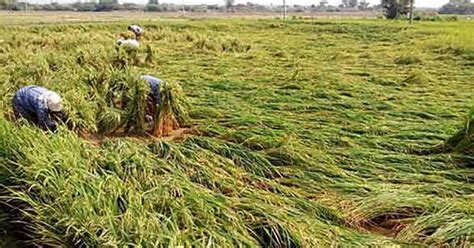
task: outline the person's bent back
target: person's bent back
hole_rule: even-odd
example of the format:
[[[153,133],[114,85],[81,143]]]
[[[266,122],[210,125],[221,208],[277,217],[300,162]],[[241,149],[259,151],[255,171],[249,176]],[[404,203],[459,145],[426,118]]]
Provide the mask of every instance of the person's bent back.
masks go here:
[[[63,120],[65,116],[62,110],[61,98],[58,94],[40,86],[33,85],[24,87],[18,90],[14,96],[13,101],[13,106],[16,117],[22,117],[44,129],[55,131],[57,126],[57,123],[51,119],[51,115],[60,116]]]
[[[150,88],[151,92],[150,92],[153,100],[154,102],[154,104],[160,104],[160,99],[159,86],[161,82],[161,79],[154,77],[150,75],[145,75],[141,76],[141,79],[146,81],[148,84]]]
[[[148,75],[144,75],[140,77],[142,78],[140,79],[145,80],[150,88],[150,90],[147,97],[147,111],[146,115],[147,121],[152,122],[156,114],[157,108],[157,107],[160,103],[161,99],[160,97],[159,86],[161,82],[161,79]]]

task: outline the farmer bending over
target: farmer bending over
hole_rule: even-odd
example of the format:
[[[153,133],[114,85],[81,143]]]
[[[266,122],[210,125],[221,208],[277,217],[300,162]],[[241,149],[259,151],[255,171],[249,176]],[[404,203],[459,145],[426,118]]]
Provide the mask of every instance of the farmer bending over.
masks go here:
[[[151,122],[153,119],[157,110],[157,105],[161,104],[160,103],[160,99],[159,86],[161,82],[162,81],[158,78],[149,75],[145,75],[140,78],[146,81],[150,87],[150,93],[148,94],[147,101],[147,117],[146,115],[147,121]]]
[[[121,38],[116,41],[116,45],[124,47],[125,49],[134,50],[138,49],[139,47],[139,42],[137,40],[131,39],[123,39]]]
[[[16,92],[13,99],[13,106],[16,118],[22,117],[46,130],[56,131],[57,126],[55,119],[66,121],[67,117],[63,110],[61,102],[61,98],[58,94],[40,86],[33,85],[23,87]]]
[[[137,40],[139,40],[143,32],[143,30],[140,26],[133,24],[135,25],[130,25],[128,28],[128,30],[133,32],[135,35]]]

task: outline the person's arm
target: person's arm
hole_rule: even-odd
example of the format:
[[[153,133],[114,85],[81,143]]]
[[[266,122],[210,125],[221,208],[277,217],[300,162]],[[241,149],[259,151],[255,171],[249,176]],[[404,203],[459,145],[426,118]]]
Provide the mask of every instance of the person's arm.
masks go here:
[[[50,113],[50,117],[52,121],[66,123],[64,124],[69,124],[67,123],[71,121],[70,120],[68,116],[64,111],[59,111],[61,112],[56,112]]]
[[[69,130],[76,131],[78,128],[75,123],[71,120],[66,112],[62,111],[59,114],[58,112],[59,120],[64,123],[65,123]]]
[[[147,115],[154,117],[157,109],[157,105],[156,100],[154,94],[149,94],[147,97]]]
[[[61,122],[66,123],[70,122],[69,116],[68,116],[66,112],[62,111],[58,113],[57,112],[58,118]]]
[[[49,118],[48,113],[48,109],[44,103],[40,103],[38,107],[36,112],[39,123],[40,126],[49,130],[54,131],[56,130],[57,126],[56,122],[53,121]]]
[[[48,109],[41,109],[36,113],[38,117],[38,120],[41,126],[52,131],[56,131],[57,125],[57,123],[56,122],[51,120],[48,115]]]

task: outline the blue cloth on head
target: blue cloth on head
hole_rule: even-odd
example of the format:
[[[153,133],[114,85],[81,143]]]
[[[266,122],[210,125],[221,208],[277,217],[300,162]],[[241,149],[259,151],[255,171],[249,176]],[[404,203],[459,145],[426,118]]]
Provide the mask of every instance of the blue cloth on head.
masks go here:
[[[45,127],[49,129],[55,129],[56,123],[49,118],[48,109],[45,98],[50,91],[48,89],[35,85],[23,87],[16,92],[13,99],[13,105],[16,116],[20,115],[29,120],[34,122],[42,127]]]
[[[148,75],[143,75],[141,78],[147,81],[151,89],[151,91],[154,97],[156,104],[160,104],[160,100],[159,85],[162,81],[161,79]]]

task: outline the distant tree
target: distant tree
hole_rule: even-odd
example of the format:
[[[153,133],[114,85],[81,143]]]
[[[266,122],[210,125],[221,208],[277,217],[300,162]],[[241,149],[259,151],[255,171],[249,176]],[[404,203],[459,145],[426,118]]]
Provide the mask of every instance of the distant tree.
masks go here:
[[[207,9],[210,10],[219,10],[219,6],[215,4],[213,5],[207,5]]]
[[[328,5],[328,0],[320,0],[319,7],[322,8],[326,8]]]
[[[440,14],[474,14],[474,3],[470,3],[454,4],[450,3],[441,7],[441,8],[439,11]]]
[[[109,11],[118,10],[120,7],[118,3],[118,0],[99,0],[99,3],[97,4],[96,5],[95,11]]]
[[[402,17],[406,17],[410,10],[410,1],[415,1],[413,0],[382,0],[381,4],[384,9],[384,14],[386,18],[390,19],[394,19]]]
[[[450,0],[449,3],[450,4],[462,4],[471,3],[471,0]]]
[[[99,0],[99,4],[118,4],[118,0]]]
[[[51,2],[53,3],[49,4],[37,6],[38,10],[51,11],[74,11],[75,9],[72,5],[66,4],[60,4],[56,2]]]
[[[234,4],[235,0],[224,0],[226,8],[231,8]]]
[[[155,5],[159,5],[159,1],[157,0],[149,0],[148,4]]]
[[[76,11],[94,11],[96,8],[96,3],[92,2],[85,2],[83,3],[79,2],[75,2],[77,3],[73,3],[72,6]]]
[[[368,9],[369,5],[370,4],[366,1],[368,0],[361,0],[359,3],[359,4],[358,8],[362,10]]]
[[[156,4],[148,4],[146,5],[144,10],[150,12],[161,12],[165,10],[160,6],[161,5]]]
[[[342,7],[345,8],[356,8],[358,5],[358,0],[342,0]]]
[[[8,9],[6,8],[10,5],[10,1],[8,0],[0,0],[0,9]]]

